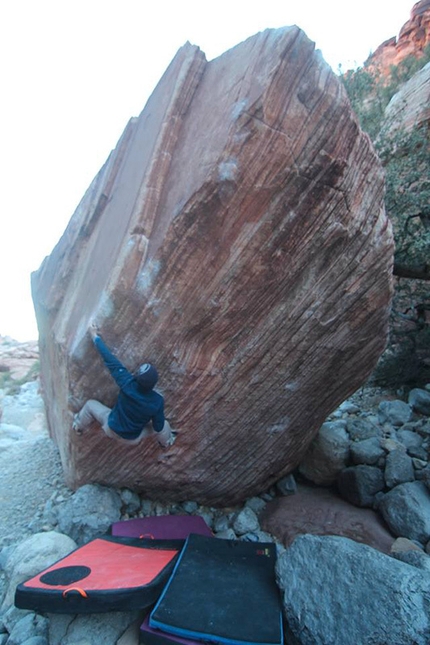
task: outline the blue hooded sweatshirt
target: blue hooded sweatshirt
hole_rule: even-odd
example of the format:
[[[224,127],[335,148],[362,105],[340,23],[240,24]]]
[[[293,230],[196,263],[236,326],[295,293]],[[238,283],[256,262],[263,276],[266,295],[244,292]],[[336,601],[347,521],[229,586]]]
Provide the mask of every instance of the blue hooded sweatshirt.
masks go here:
[[[160,432],[163,428],[165,420],[164,413],[164,400],[162,396],[153,390],[142,390],[135,378],[111,352],[100,336],[96,336],[93,341],[104,362],[120,389],[117,401],[108,418],[108,424],[110,428],[123,438],[131,440],[137,438],[145,426],[151,421],[155,431]]]

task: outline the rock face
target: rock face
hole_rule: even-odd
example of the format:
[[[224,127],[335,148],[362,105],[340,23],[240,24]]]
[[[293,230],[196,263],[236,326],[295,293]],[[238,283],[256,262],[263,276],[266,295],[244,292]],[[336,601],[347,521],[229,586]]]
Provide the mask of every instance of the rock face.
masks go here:
[[[405,83],[401,86],[399,90],[392,98],[385,110],[384,122],[382,130],[383,134],[389,133],[392,134],[399,130],[405,130],[409,132],[413,129],[422,125],[427,125],[430,120],[430,63],[427,63],[422,69],[417,72]]]
[[[41,370],[50,430],[59,446],[68,484],[74,487],[90,482],[124,486],[161,500],[193,499],[214,505],[232,503],[263,490],[296,467],[326,416],[367,378],[384,347],[391,296],[392,234],[383,206],[383,174],[368,137],[361,132],[341,84],[300,29],[293,27],[262,32],[208,63],[199,48],[187,44],[178,52],[139,117],[130,121],[118,145],[89,188],[58,245],[33,277],[33,293],[40,334]],[[86,333],[94,316],[105,339],[129,370],[148,359],[157,365],[169,420],[181,432],[174,446],[163,453],[151,435],[137,447],[125,447],[107,438],[96,427],[82,438],[72,435],[71,418],[88,397],[112,404],[117,393]]]
[[[426,48],[430,43],[430,0],[422,0],[414,5],[411,12],[410,19],[404,24],[399,33],[398,37],[393,37],[381,44],[369,58],[366,65],[377,69],[385,76],[389,75],[391,66],[397,65],[410,55],[418,58],[422,56]]]

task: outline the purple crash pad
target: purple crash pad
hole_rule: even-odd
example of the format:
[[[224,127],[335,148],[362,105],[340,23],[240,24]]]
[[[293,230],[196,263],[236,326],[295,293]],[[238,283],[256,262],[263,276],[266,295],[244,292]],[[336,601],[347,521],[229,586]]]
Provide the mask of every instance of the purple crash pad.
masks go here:
[[[140,627],[140,642],[146,645],[170,645],[174,644],[187,645],[203,645],[195,640],[191,640],[170,634],[165,633],[158,629],[154,629],[149,626],[149,613]]]
[[[139,537],[159,539],[185,539],[192,533],[208,536],[213,536],[212,532],[205,522],[200,516],[181,515],[166,515],[164,516],[154,516],[123,521],[112,524],[111,531],[113,536],[132,537]]]

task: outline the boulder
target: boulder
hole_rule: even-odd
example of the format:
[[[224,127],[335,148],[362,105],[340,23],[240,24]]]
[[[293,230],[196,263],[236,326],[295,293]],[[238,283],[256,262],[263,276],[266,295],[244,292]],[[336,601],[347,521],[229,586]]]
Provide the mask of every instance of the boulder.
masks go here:
[[[398,485],[401,484],[414,481],[415,475],[412,459],[407,453],[402,450],[393,450],[387,454],[384,475],[387,488],[393,488]]]
[[[129,627],[136,619],[137,612],[117,612],[107,612],[103,614],[91,614],[87,615],[83,614],[74,616],[72,621],[67,620],[68,617],[60,615],[51,615],[51,620],[49,638],[50,645],[117,645],[118,641]]]
[[[378,416],[380,424],[388,423],[396,427],[399,427],[409,422],[412,417],[412,409],[408,404],[400,400],[385,400],[380,403],[378,409]]]
[[[380,504],[380,510],[384,518],[393,534],[399,537],[405,537],[419,542],[424,545],[430,540],[430,495],[429,491],[424,483],[420,481],[405,483],[395,487],[384,496]]]
[[[314,440],[299,467],[299,471],[307,480],[318,485],[328,486],[334,483],[339,473],[344,469],[348,462],[350,451],[350,441],[343,421],[334,421],[324,423],[321,427],[318,434]]]
[[[299,485],[298,491],[295,495],[276,499],[268,503],[260,518],[261,528],[275,536],[286,546],[290,545],[298,535],[304,534],[344,536],[373,547],[388,554],[395,539],[390,533],[377,513],[370,509],[358,508],[350,504],[328,489],[316,489]]]
[[[279,584],[284,594],[284,607],[287,624],[287,642],[297,645],[342,645],[356,643],[362,645],[388,644],[393,645],[428,645],[430,634],[430,579],[427,572],[399,561],[365,545],[340,537],[321,537],[306,535],[297,538],[292,545],[278,558],[277,571]]]
[[[32,613],[25,616],[19,621],[16,624],[10,633],[7,643],[10,645],[21,645],[26,644],[33,645],[30,641],[37,638],[39,642],[35,641],[34,645],[48,645],[49,621],[46,617]]]
[[[5,610],[13,603],[16,587],[20,583],[34,576],[44,569],[67,555],[76,548],[76,543],[69,537],[58,532],[50,531],[52,532],[38,533],[33,535],[19,544],[9,552],[4,566],[7,582],[7,588],[5,596],[3,599],[2,609]]]
[[[385,456],[385,452],[381,445],[381,440],[377,437],[370,437],[370,438],[351,443],[351,459],[353,463],[357,465],[360,464],[373,465],[378,463],[381,458]]]
[[[384,489],[385,484],[383,475],[380,469],[376,467],[367,465],[360,465],[347,468],[340,473],[337,481],[337,485],[340,493],[343,498],[356,506],[363,507],[372,507],[374,503],[376,494]]]
[[[85,194],[59,243],[32,278],[32,289],[40,335],[41,375],[50,431],[59,446],[67,484],[74,488],[90,482],[126,487],[162,501],[194,500],[214,506],[235,503],[266,490],[297,467],[321,424],[333,410],[368,378],[385,346],[392,291],[393,234],[384,210],[384,173],[368,137],[361,132],[341,83],[299,27],[262,31],[208,63],[198,47],[187,44],[179,50],[138,118],[131,119],[117,146]],[[106,341],[130,371],[146,360],[156,363],[169,421],[181,433],[172,449],[162,452],[153,436],[146,437],[138,447],[123,446],[106,437],[95,424],[83,439],[71,431],[73,415],[89,397],[113,405],[117,392],[86,332],[93,318]]]
[[[415,412],[428,416],[430,416],[430,391],[425,390],[418,388],[414,388],[409,392],[408,399],[409,404]],[[430,80],[429,83],[430,86]]]
[[[347,430],[351,439],[354,441],[359,441],[368,439],[374,437],[379,437],[382,433],[381,429],[370,420],[365,418],[352,418],[347,420]]]
[[[82,545],[100,535],[107,533],[111,525],[120,520],[122,503],[119,493],[109,488],[97,485],[87,485],[83,486],[71,497],[58,507],[57,518],[59,530],[74,539],[78,545]]]

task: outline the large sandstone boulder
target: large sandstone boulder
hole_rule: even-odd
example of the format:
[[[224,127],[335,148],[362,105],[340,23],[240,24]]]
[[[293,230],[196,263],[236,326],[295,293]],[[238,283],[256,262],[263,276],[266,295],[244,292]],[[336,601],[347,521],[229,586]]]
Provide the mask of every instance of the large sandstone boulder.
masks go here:
[[[391,295],[392,235],[383,206],[384,176],[368,137],[361,132],[341,84],[301,29],[293,27],[261,32],[209,63],[198,48],[187,43],[176,55],[139,117],[131,120],[117,146],[89,188],[58,245],[33,277],[33,296],[39,324],[42,378],[51,433],[59,445],[67,482],[74,487],[90,482],[126,486],[154,498],[226,504],[258,493],[296,467],[326,416],[367,378],[384,347]],[[157,364],[169,422],[181,431],[175,446],[163,453],[151,435],[137,447],[123,446],[107,438],[96,427],[82,439],[71,432],[72,414],[90,397],[112,405],[117,393],[86,333],[94,316],[107,342],[131,370],[147,359]]]

